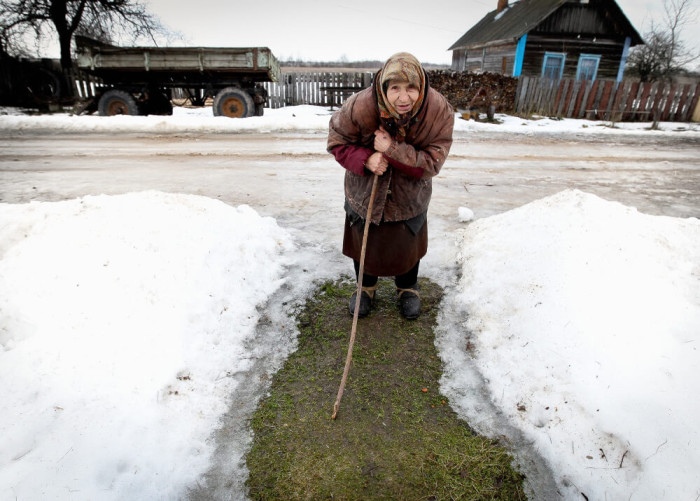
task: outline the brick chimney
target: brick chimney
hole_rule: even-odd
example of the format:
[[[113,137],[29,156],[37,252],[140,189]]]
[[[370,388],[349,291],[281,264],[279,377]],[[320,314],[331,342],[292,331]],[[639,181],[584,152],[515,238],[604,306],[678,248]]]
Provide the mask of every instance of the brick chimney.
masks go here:
[[[497,8],[497,12],[501,12],[502,11],[508,7],[508,0],[498,0]]]

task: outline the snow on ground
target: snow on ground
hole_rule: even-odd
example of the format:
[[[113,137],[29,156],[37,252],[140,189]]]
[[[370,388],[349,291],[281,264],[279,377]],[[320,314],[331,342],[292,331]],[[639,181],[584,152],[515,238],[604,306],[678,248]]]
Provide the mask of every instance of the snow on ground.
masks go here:
[[[0,499],[177,499],[209,469],[216,444],[211,438],[224,412],[240,392],[235,375],[246,372],[257,356],[253,333],[267,300],[302,273],[295,256],[303,252],[287,230],[245,206],[235,208],[204,197],[147,192],[115,196],[95,196],[60,203],[0,204],[0,434]],[[648,215],[579,191],[566,191],[506,213],[475,221],[451,236],[459,248],[458,264],[449,253],[440,254],[443,268],[461,267],[461,279],[447,286],[437,341],[446,368],[442,386],[459,413],[481,432],[500,436],[502,419],[519,432],[549,464],[563,498],[660,500],[696,499],[700,496],[699,409],[700,275],[700,221]],[[304,106],[266,111],[266,117],[235,120],[204,115],[211,110],[177,110],[174,117],[111,117],[29,116],[0,109],[0,132],[18,134],[35,130],[117,132],[213,132],[236,133],[327,129],[329,110]],[[528,133],[593,130],[600,133],[698,134],[697,125],[662,123],[662,131],[648,131],[638,124],[612,128],[581,120],[527,120],[501,116],[501,125],[457,121],[456,130],[509,130]],[[294,331],[282,330],[275,342],[293,346]],[[319,268],[331,268],[324,253],[334,246],[316,251]],[[557,497],[540,490],[535,498]]]
[[[152,193],[89,197],[65,202],[0,206],[0,398],[3,404],[0,413],[0,499],[37,499],[175,499],[207,469],[214,445],[207,441],[237,389],[233,376],[249,367],[252,352],[244,345],[253,333],[260,314],[256,309],[284,282],[283,272],[293,245],[289,235],[270,218],[261,218],[248,206],[234,208],[206,197]],[[286,342],[291,333],[280,333],[280,344]]]
[[[700,394],[700,220],[650,216],[580,191],[565,191],[506,213],[477,221],[462,233],[460,258],[462,276],[449,303],[462,325],[439,342],[446,364],[444,383],[451,398],[470,418],[469,422],[486,433],[494,431],[468,394],[474,377],[464,359],[471,358],[488,388],[491,399],[512,425],[521,430],[559,475],[568,499],[579,499],[579,490],[592,499],[696,499],[700,493],[700,426],[696,418],[700,411],[700,401],[692,396]]]
[[[88,115],[75,116],[65,113],[50,115],[31,115],[14,108],[0,108],[0,132],[9,131],[20,133],[37,129],[48,129],[67,132],[97,132],[102,133],[137,132],[155,132],[159,133],[180,132],[236,133],[255,132],[277,132],[301,130],[327,130],[329,118],[332,112],[327,108],[315,106],[304,105],[275,109],[266,109],[263,117],[250,117],[242,120],[223,117],[214,117],[210,108],[174,108],[173,116],[124,116],[104,117]],[[525,134],[534,134],[539,132],[556,133],[566,132],[589,133],[635,134],[642,132],[653,135],[666,134],[700,134],[700,124],[692,123],[660,122],[658,130],[650,130],[652,122],[622,122],[616,123],[578,119],[557,119],[538,117],[529,120],[498,113],[496,123],[468,121],[460,118],[455,121],[455,132],[492,131]]]

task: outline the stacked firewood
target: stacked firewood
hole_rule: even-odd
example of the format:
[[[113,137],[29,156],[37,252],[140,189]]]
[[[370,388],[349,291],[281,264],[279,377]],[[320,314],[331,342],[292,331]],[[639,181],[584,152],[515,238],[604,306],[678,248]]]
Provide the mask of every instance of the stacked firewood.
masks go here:
[[[517,78],[491,73],[478,74],[466,72],[460,72],[445,70],[427,70],[431,86],[443,94],[456,110],[477,110],[484,111],[492,105],[496,112],[510,113],[515,107],[515,98],[518,82]]]

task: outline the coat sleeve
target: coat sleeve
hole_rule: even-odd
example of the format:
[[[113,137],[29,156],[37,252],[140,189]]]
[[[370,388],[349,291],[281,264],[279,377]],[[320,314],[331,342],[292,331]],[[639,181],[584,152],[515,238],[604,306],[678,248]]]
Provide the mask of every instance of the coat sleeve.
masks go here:
[[[420,180],[423,176],[425,171],[422,168],[409,166],[395,160],[385,154],[383,155],[388,161],[391,166],[399,170],[405,174],[409,176]]]
[[[385,154],[390,163],[412,177],[432,177],[438,174],[448,155],[452,144],[452,136],[454,125],[454,111],[445,98],[438,94],[431,104],[437,106],[437,113],[431,113],[430,122],[424,125],[429,128],[429,140],[421,146],[415,146],[405,142],[399,143],[394,140]]]
[[[364,91],[352,96],[332,115],[329,125],[329,131],[327,149],[344,168],[358,175],[365,175],[365,163],[374,151],[371,144],[367,144],[367,136],[373,138],[372,134],[367,135],[367,127],[360,124],[368,121],[367,113],[362,105],[358,105],[358,101],[366,102],[367,98]]]
[[[365,164],[367,160],[372,153],[372,150],[358,146],[352,145],[341,145],[333,148],[331,152],[334,156],[337,162],[346,169],[358,175],[364,176],[366,172]]]

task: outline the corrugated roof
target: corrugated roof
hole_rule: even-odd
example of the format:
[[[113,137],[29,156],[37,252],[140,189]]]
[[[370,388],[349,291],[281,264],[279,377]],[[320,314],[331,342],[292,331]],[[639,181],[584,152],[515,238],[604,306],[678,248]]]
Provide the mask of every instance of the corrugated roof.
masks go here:
[[[499,12],[495,10],[490,12],[459,39],[448,50],[463,48],[475,45],[479,45],[494,41],[517,40],[534,28],[569,0],[520,0],[510,5],[503,11]],[[643,42],[616,2],[610,1],[611,5],[615,7],[619,14],[627,23],[632,34],[633,45]]]

